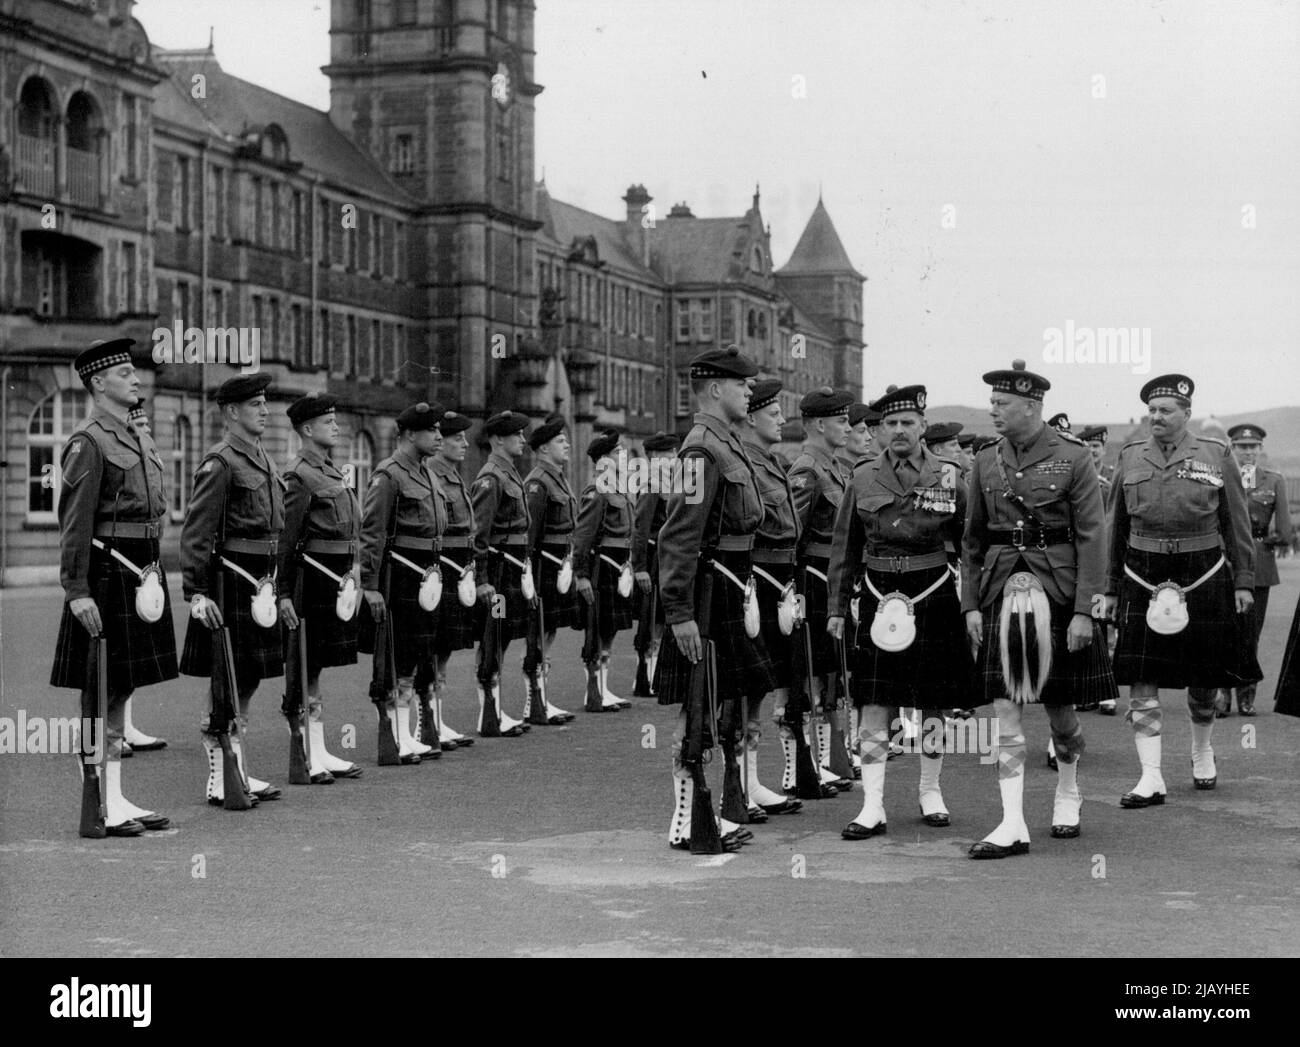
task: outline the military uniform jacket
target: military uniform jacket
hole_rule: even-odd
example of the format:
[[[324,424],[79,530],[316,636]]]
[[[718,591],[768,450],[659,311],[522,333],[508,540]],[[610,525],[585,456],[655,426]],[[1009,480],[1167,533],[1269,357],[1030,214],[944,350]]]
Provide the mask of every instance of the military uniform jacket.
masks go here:
[[[631,562],[635,572],[649,572],[654,565],[659,532],[667,517],[667,500],[661,492],[646,490],[638,497],[634,509],[634,522],[631,552]]]
[[[473,553],[477,578],[487,579],[489,549],[508,538],[527,540],[530,522],[523,482],[510,458],[497,452],[492,452],[472,484],[471,499],[474,522]],[[519,550],[514,550],[511,555],[519,556]]]
[[[1260,588],[1279,585],[1279,578],[1272,546],[1289,547],[1293,536],[1285,480],[1280,473],[1257,466],[1255,486],[1245,492],[1255,546],[1255,586]],[[1274,534],[1270,537],[1270,524],[1273,525]]]
[[[1073,608],[1073,613],[1092,615],[1094,596],[1105,593],[1107,555],[1104,510],[1096,472],[1088,447],[1044,424],[1026,448],[1018,449],[1004,438],[976,454],[969,479],[967,521],[963,539],[962,608],[965,612],[992,607],[1022,557],[1054,602]],[[999,450],[1005,460],[1008,483],[1032,508],[1044,527],[1074,529],[1074,542],[1048,545],[1044,550],[1031,543],[1022,551],[1011,545],[990,543],[991,532],[1032,525],[1017,502],[1007,499],[996,461]]]
[[[209,596],[213,579],[211,569],[221,542],[233,538],[278,542],[284,523],[284,500],[285,482],[259,444],[229,431],[225,438],[208,453],[196,473],[193,493],[182,529],[180,545],[184,597],[188,600],[197,594]]]
[[[755,539],[755,547],[784,548],[796,545],[800,532],[800,521],[795,511],[793,493],[788,476],[782,468],[778,459],[756,442],[741,439],[742,445],[754,468],[764,509],[764,517]]]
[[[286,489],[278,587],[282,595],[293,594],[296,584],[302,546],[314,539],[357,542],[361,532],[361,514],[357,498],[332,460],[314,446],[305,446],[285,474]]]
[[[905,466],[889,452],[855,468],[848,497],[842,501],[836,520],[833,548],[828,574],[830,589],[829,615],[843,617],[847,613],[853,582],[859,575],[862,554],[887,557],[920,555],[960,547],[967,508],[967,494],[960,481],[961,463],[938,456],[922,443],[917,472]]]
[[[530,555],[535,554],[542,544],[569,544],[572,540],[577,514],[577,504],[562,470],[552,464],[539,461],[524,480],[529,521],[528,540]]]
[[[603,491],[595,478],[583,489],[573,540],[573,560],[575,575],[590,579],[595,558],[606,538],[630,540],[633,529],[632,505],[626,494],[616,491]]]
[[[443,534],[448,523],[444,502],[435,495],[434,482],[425,467],[422,458],[409,446],[400,446],[396,452],[377,466],[372,474],[366,495],[362,518],[361,582],[363,589],[378,589],[381,566],[390,535],[400,535],[429,540],[430,551],[434,540]]]
[[[133,429],[101,407],[96,407],[87,421],[70,438],[62,453],[62,486],[58,506],[61,550],[60,577],[67,601],[91,597],[88,580],[93,539],[97,523],[161,521],[166,511],[162,462],[151,436],[137,435]]]
[[[673,493],[667,499],[667,515],[658,540],[660,596],[668,626],[695,619],[695,580],[702,556],[710,555],[721,535],[753,535],[763,522],[764,508],[754,469],[739,440],[723,420],[698,412],[678,454],[686,468],[702,468],[700,485],[688,502],[686,492]]]
[[[473,531],[474,523],[473,510],[463,481],[457,465],[435,455],[429,461],[427,470],[434,480],[435,492],[442,498],[448,521],[444,534],[448,536],[470,535]]]
[[[848,477],[836,459],[826,449],[806,444],[805,449],[794,462],[788,475],[793,494],[795,512],[799,520],[800,534],[797,554],[801,559],[805,557],[808,545],[815,543],[828,545],[832,541],[835,516],[848,488]]]
[[[1115,489],[1111,510],[1111,557],[1107,592],[1116,594],[1120,588],[1129,533],[1159,538],[1176,538],[1218,533],[1222,536],[1225,557],[1232,571],[1235,589],[1251,589],[1254,584],[1254,547],[1239,468],[1225,442],[1183,431],[1167,462],[1155,438],[1130,442],[1122,448],[1115,472]]]

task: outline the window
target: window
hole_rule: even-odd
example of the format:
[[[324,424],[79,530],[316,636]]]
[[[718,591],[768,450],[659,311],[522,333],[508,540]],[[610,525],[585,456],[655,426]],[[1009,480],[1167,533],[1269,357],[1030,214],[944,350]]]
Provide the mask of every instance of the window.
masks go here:
[[[213,165],[210,172],[211,182],[207,205],[210,209],[209,223],[211,236],[215,239],[227,239],[226,173],[224,168]]]
[[[137,268],[137,248],[135,243],[123,241],[121,245],[121,255],[118,273],[119,277],[118,312],[133,313],[137,310],[136,294]]]
[[[411,174],[415,171],[413,135],[409,134],[399,134],[395,136],[391,171],[396,174]]]
[[[509,36],[510,28],[510,6],[507,0],[498,0],[497,7],[497,20],[496,31],[498,35],[504,38]]]
[[[626,288],[619,286],[614,289],[614,326],[617,333],[624,333],[626,329],[626,313],[627,293]]]
[[[137,101],[132,95],[123,95],[124,123],[124,171],[126,179],[137,179],[139,175],[139,131]]]
[[[720,338],[723,343],[730,343],[735,341],[735,312],[732,301],[725,301],[721,310]]]
[[[437,5],[435,13],[435,25],[437,33],[437,44],[440,51],[444,52],[452,50],[455,46],[456,40],[456,31],[455,24],[457,16],[456,5],[456,0],[437,0]]]
[[[262,232],[264,226],[264,193],[262,179],[258,176],[251,176],[251,182],[253,202],[252,229],[248,231],[246,238],[249,242],[261,244],[264,240]]]
[[[348,465],[352,467],[354,478],[354,491],[364,492],[367,488],[370,475],[374,465],[374,442],[364,430],[359,430],[354,435],[351,442]]]
[[[179,279],[173,286],[172,302],[173,322],[179,322],[182,328],[197,326],[195,319],[190,312],[190,288],[188,283]]]
[[[394,327],[391,323],[383,322],[380,326],[380,348],[379,352],[381,373],[381,380],[386,384],[392,384],[396,376],[396,363],[394,353],[394,344],[395,340]]]
[[[304,200],[302,192],[295,189],[292,194],[292,229],[291,248],[296,255],[300,257],[304,254],[304,227],[303,214]]]
[[[407,361],[408,329],[405,325],[397,325],[395,332],[395,338],[394,351],[396,360],[392,374],[395,381]]]
[[[213,287],[210,291],[208,325],[216,327],[224,327],[226,318],[225,295],[223,288]]]
[[[173,445],[170,456],[171,466],[170,503],[172,521],[182,521],[191,496],[193,479],[192,457],[193,449],[192,428],[189,419],[183,415],[178,415],[175,420],[173,435]]]
[[[756,337],[757,331],[756,310],[750,309],[747,313],[746,332],[748,337],[752,338]]]
[[[373,237],[371,270],[373,275],[377,277],[383,277],[388,264],[387,253],[384,246],[385,240],[385,229],[389,220],[376,214],[373,219],[372,232]]]
[[[304,335],[303,313],[301,305],[293,304],[290,309],[290,333],[293,364],[298,367],[304,367],[309,366],[310,360],[308,348]]]
[[[677,320],[676,337],[677,341],[689,341],[691,337],[690,299],[676,299]]]
[[[56,392],[42,401],[33,414],[28,428],[27,495],[27,521],[33,523],[51,523],[56,521],[56,499],[62,480],[59,452],[72,433],[88,416],[91,406],[91,398],[86,392],[68,389]]]
[[[251,310],[252,322],[251,326],[260,330],[262,328],[264,319],[263,300],[260,295],[251,295]]]
[[[406,26],[415,25],[417,21],[417,0],[396,0],[394,19],[394,24],[398,26]]]
[[[313,347],[312,366],[319,368],[328,364],[333,371],[330,355],[330,322],[328,309],[320,309],[319,314],[319,335]]]
[[[265,355],[269,357],[284,358],[281,349],[279,324],[280,316],[280,304],[277,298],[271,297],[267,301],[269,338],[266,343],[268,351]]]
[[[714,316],[715,312],[714,308],[715,304],[712,299],[698,299],[699,314],[698,337],[705,341],[713,341],[715,336]]]
[[[370,321],[370,337],[368,345],[368,358],[366,372],[372,379],[379,380],[382,376],[378,367],[381,354],[381,325],[378,319]]]
[[[357,338],[357,320],[355,315],[348,315],[346,319],[346,337],[344,367],[342,374],[356,376],[357,372],[358,349]]]
[[[758,313],[758,338],[763,344],[767,344],[768,332],[768,319],[766,310],[760,310]]]
[[[173,222],[177,229],[188,229],[190,225],[190,197],[189,160],[185,157],[176,157],[173,169],[173,186],[172,190]]]
[[[762,274],[764,270],[764,264],[763,251],[761,247],[756,245],[753,250],[751,258],[751,270],[756,273]]]
[[[320,224],[319,245],[319,257],[321,265],[328,266],[330,262],[330,234],[332,222],[332,205],[327,199],[321,198],[319,202],[319,220]]]
[[[692,414],[692,394],[688,372],[679,372],[676,376],[676,408],[675,412],[678,417],[688,416]]]

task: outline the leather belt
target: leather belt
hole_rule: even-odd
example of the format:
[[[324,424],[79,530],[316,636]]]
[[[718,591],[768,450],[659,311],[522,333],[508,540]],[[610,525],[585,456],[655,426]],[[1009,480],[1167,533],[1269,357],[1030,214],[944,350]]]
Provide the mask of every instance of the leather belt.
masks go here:
[[[347,555],[354,558],[358,542],[346,540],[311,539],[301,548],[304,553],[327,555]]]
[[[274,555],[278,540],[274,538],[259,539],[241,538],[227,538],[222,545],[221,553],[235,553],[261,555]]]
[[[827,542],[810,542],[804,549],[804,557],[829,559],[831,554],[831,543]]]
[[[162,519],[153,521],[119,521],[115,524],[111,521],[101,521],[95,524],[94,537],[100,537],[134,539],[156,539],[161,536],[163,525]]]
[[[455,535],[441,537],[441,549],[469,548],[472,540],[470,535]]]
[[[943,566],[948,562],[947,554],[941,550],[923,554],[891,556],[887,557],[863,554],[861,563],[869,570],[894,573],[903,573]]]
[[[509,548],[522,548],[527,546],[527,540],[526,535],[515,532],[498,539],[493,539],[490,544],[496,549]]]
[[[436,538],[397,534],[391,539],[391,547],[427,552],[433,552],[437,542]]]
[[[752,551],[751,559],[754,563],[777,564],[793,564],[795,560],[795,550],[794,546],[784,547],[764,547],[756,545]]]
[[[573,533],[572,529],[564,531],[544,531],[542,537],[543,541],[554,543],[563,542],[567,543],[571,537]]]
[[[629,548],[629,540],[626,538],[619,538],[607,537],[601,539],[598,543],[600,549],[617,549],[624,550]]]
[[[1170,538],[1160,538],[1130,533],[1128,540],[1128,547],[1141,551],[1165,554],[1176,554],[1222,548],[1221,536],[1217,531],[1212,533]]]
[[[1032,547],[1042,549],[1052,545],[1070,544],[1074,541],[1075,533],[1072,527],[1044,528],[1019,526],[1008,529],[990,529],[989,542],[993,545],[1009,545],[1021,549]]]
[[[733,552],[748,552],[753,548],[754,536],[750,535],[723,535],[719,537],[717,543],[712,547],[712,551]]]

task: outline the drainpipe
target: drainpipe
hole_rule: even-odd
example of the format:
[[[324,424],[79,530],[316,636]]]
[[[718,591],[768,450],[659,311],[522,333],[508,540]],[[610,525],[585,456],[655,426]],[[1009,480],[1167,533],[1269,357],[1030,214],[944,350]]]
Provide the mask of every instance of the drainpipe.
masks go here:
[[[9,541],[7,528],[8,516],[7,509],[8,501],[7,482],[10,475],[8,462],[6,461],[3,478],[0,482],[0,533],[0,589],[4,588],[7,568],[7,556]],[[7,441],[8,406],[8,384],[12,369],[12,365],[5,365],[0,375],[0,436]]]
[[[208,153],[210,138],[206,137],[200,147],[201,180],[200,233],[201,238],[200,253],[201,259],[199,316],[201,326],[206,326],[209,295],[209,234],[207,206],[210,191]],[[205,352],[200,364],[201,384],[201,396],[199,412],[199,446],[202,454],[208,445],[206,429],[208,388]]]

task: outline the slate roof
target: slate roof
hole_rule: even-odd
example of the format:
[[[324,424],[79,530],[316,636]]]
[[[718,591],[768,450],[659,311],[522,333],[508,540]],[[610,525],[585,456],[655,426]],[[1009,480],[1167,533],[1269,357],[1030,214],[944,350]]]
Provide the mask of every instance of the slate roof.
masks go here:
[[[657,280],[657,276],[642,263],[624,237],[623,223],[552,198],[543,185],[537,191],[537,217],[544,224],[540,234],[561,249],[568,250],[576,239],[595,238],[598,256],[609,266],[634,274],[642,279]]]
[[[780,275],[825,275],[835,273],[848,273],[863,279],[853,266],[822,200],[820,198],[787,264],[776,272]]]

